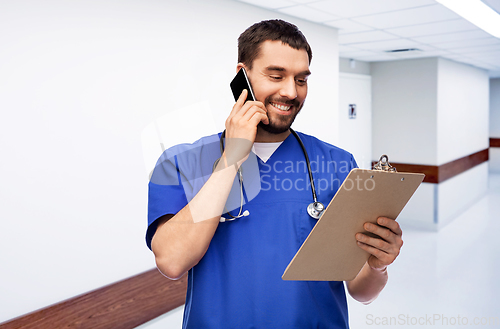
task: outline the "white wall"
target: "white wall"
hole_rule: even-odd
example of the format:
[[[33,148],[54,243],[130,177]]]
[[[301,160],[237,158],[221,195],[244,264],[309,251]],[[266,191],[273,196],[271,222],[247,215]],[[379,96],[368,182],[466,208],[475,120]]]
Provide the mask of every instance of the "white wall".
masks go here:
[[[376,157],[383,154],[387,154],[390,161],[404,163],[415,163],[429,165],[437,165],[437,146],[436,142],[437,134],[437,123],[436,119],[437,103],[437,72],[438,58],[428,58],[426,59],[419,59],[371,63],[372,86],[373,132],[373,155]]]
[[[489,136],[492,138],[500,138],[500,79],[498,78],[496,79],[490,79],[490,117]],[[490,172],[500,173],[500,148],[490,148],[489,155],[489,168]]]
[[[437,123],[438,130],[437,139],[437,164],[440,165],[488,148],[489,144],[488,128],[489,124],[489,79],[487,71],[445,59],[439,59],[438,66],[438,100]]]
[[[489,96],[490,104],[490,125],[489,127],[490,137],[495,138],[500,138],[500,77],[495,79],[490,79],[490,98]]]
[[[371,97],[371,78],[369,75],[346,73],[340,73],[339,86],[339,139],[338,146],[347,150],[352,153],[359,167],[366,169],[371,169],[372,155],[372,120]],[[356,119],[349,118],[349,104],[356,104]]]
[[[441,228],[466,210],[486,194],[488,186],[488,164],[485,162],[439,184],[437,192],[437,216],[438,228]]]
[[[369,62],[354,60],[351,63],[351,59],[345,58],[339,58],[339,71],[343,73],[350,73],[357,74],[370,75],[371,71],[371,63]]]
[[[438,166],[488,148],[488,97],[489,89],[487,72],[481,69],[439,58],[429,58],[375,63],[371,63],[373,110],[373,155],[387,153],[391,161],[396,162]],[[487,191],[487,165],[483,164],[439,184],[423,184],[399,217],[401,223],[434,229],[438,229],[447,224],[455,215],[468,207]]]
[[[438,165],[446,163],[488,148],[489,144],[488,128],[489,124],[489,79],[487,71],[463,64],[444,59],[439,59],[438,72],[438,100],[437,123],[438,127],[437,150],[437,161]],[[488,166],[486,162],[440,184],[437,196],[438,204],[438,223],[439,227],[446,225],[450,220],[469,207],[482,196],[486,193],[488,185],[487,179],[488,175]]]
[[[268,11],[233,1],[146,1],[134,0],[111,2],[93,0],[82,2],[21,0],[0,2],[0,20],[4,33],[0,33],[0,107],[3,118],[0,122],[1,171],[0,246],[1,279],[0,284],[0,322],[152,268],[154,260],[144,241],[146,225],[147,183],[141,144],[141,133],[146,126],[168,112],[202,101],[210,101],[215,126],[220,130],[233,102],[228,84],[235,73],[237,36],[253,22],[277,17]],[[313,134],[332,143],[336,142],[338,92],[338,55],[336,30],[283,16],[298,25],[310,41],[314,53],[309,98],[294,128]],[[184,122],[172,122],[172,128],[181,134],[190,131],[190,113],[186,113]]]

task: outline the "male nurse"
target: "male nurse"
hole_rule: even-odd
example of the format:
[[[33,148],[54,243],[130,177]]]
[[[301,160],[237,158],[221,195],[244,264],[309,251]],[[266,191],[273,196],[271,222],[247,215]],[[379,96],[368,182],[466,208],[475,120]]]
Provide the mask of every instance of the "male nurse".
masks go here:
[[[295,25],[281,20],[269,20],[254,24],[242,33],[238,40],[238,63],[235,70],[246,69],[256,100],[245,102],[248,91],[244,90],[234,105],[225,123],[226,130],[222,155],[219,145],[220,134],[205,137],[192,144],[173,147],[162,155],[151,178],[149,192],[147,243],[154,253],[158,269],[167,277],[176,280],[188,272],[188,285],[184,315],[183,328],[348,328],[348,312],[344,282],[282,281],[281,275],[316,223],[306,210],[311,200],[311,190],[303,152],[297,138],[301,139],[310,158],[319,161],[313,179],[323,183],[317,198],[324,204],[328,204],[351,169],[357,166],[352,154],[301,132],[296,139],[289,129],[304,105],[307,95],[312,51],[305,37]],[[373,238],[361,233],[354,235],[359,247],[370,253],[370,257],[355,279],[346,283],[348,293],[359,302],[368,303],[375,299],[388,281],[387,268],[400,253],[402,231],[396,221],[382,217],[377,220],[378,225],[366,223],[364,229],[383,238]],[[242,198],[247,215],[232,221],[226,205],[232,193]],[[241,190],[238,170],[251,162],[255,164],[255,170],[244,170]],[[249,186],[259,182],[260,190],[252,197]]]

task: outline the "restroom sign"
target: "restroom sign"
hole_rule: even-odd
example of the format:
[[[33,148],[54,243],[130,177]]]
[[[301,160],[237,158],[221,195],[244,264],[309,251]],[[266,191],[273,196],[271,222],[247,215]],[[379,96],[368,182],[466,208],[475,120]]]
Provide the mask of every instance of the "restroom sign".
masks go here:
[[[356,117],[356,104],[349,104],[348,115],[349,115],[349,119],[355,119]]]

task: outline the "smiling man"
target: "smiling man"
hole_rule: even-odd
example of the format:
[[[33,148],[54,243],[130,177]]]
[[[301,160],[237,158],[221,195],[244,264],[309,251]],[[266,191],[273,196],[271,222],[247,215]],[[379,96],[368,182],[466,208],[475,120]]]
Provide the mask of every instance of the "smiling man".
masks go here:
[[[348,328],[347,303],[343,282],[282,281],[280,276],[316,223],[306,210],[311,201],[311,192],[307,170],[303,166],[305,154],[322,162],[314,173],[314,180],[325,183],[318,193],[318,200],[327,205],[349,172],[356,164],[350,153],[305,134],[292,134],[290,127],[306,101],[312,51],[304,36],[294,25],[278,19],[255,24],[242,33],[238,41],[239,56],[236,71],[245,68],[257,100],[245,102],[247,91],[243,91],[227,118],[222,157],[219,145],[220,134],[208,136],[190,145],[181,145],[166,151],[158,163],[149,185],[149,199],[147,243],[154,253],[158,268],[165,276],[176,279],[188,272],[188,283],[183,328]],[[375,299],[387,282],[387,266],[395,260],[402,246],[401,231],[396,221],[386,218],[378,218],[378,225],[366,224],[364,229],[384,238],[378,239],[359,233],[356,237],[359,246],[372,255],[356,278],[347,283],[349,293],[360,302],[367,303]],[[232,193],[241,196],[240,214],[245,207],[245,213],[240,216],[230,214],[225,208]],[[249,186],[256,182],[262,186],[258,194],[251,199]],[[254,159],[258,171],[246,170],[240,176],[239,169],[248,165]]]
[[[237,69],[245,67],[252,82],[255,96],[259,100],[264,100],[264,105],[267,111],[267,116],[270,124],[258,123],[258,142],[272,141],[282,141],[289,133],[289,128],[304,104],[307,93],[307,79],[311,73],[309,69],[309,54],[305,51],[294,49],[279,40],[266,40],[260,45],[259,56],[247,66],[248,60],[240,58]],[[239,42],[245,42],[242,35]]]

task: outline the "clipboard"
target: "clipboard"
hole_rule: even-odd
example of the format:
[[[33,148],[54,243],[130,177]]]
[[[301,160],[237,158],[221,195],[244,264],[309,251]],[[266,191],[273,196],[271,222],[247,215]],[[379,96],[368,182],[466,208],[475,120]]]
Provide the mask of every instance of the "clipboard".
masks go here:
[[[355,234],[359,232],[372,235],[363,229],[364,223],[369,222],[375,223],[378,217],[384,216],[395,220],[423,180],[425,175],[414,173],[399,173],[389,164],[387,155],[383,155],[378,163],[374,166],[374,170],[353,169],[349,174],[290,263],[282,276],[282,280],[325,281],[349,281],[355,278],[369,257],[369,253],[361,249],[356,243]]]

